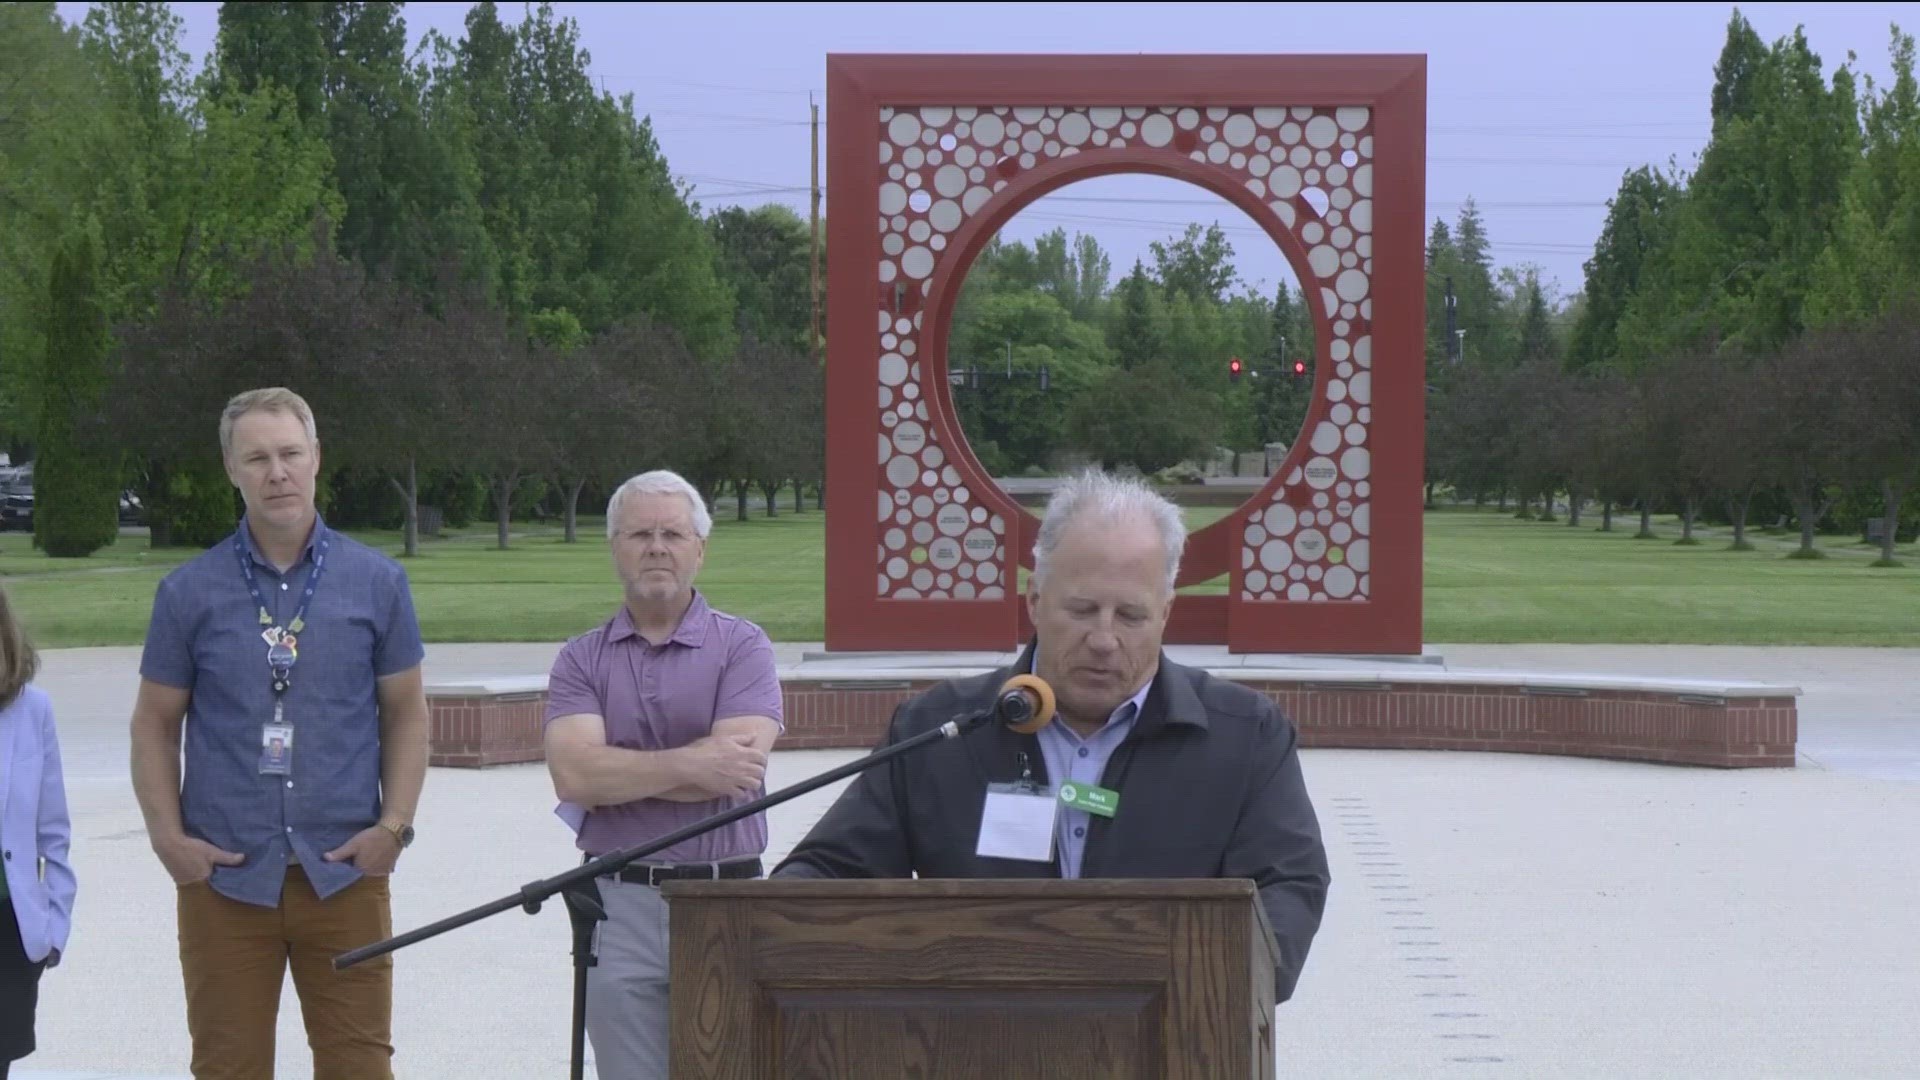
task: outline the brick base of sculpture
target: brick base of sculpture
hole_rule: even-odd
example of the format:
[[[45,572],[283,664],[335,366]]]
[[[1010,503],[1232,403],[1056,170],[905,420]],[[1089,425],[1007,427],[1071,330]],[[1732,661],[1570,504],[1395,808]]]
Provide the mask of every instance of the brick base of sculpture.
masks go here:
[[[1219,673],[1269,696],[1297,722],[1304,747],[1480,751],[1558,755],[1728,768],[1793,767],[1797,737],[1796,699],[1792,688],[1603,678],[1573,679],[1478,673],[1385,673],[1370,677],[1229,669]],[[430,689],[433,765],[473,767],[540,761],[544,676],[434,687]],[[877,744],[898,704],[949,674],[914,674],[783,679],[783,699],[788,730],[780,749],[867,749]]]

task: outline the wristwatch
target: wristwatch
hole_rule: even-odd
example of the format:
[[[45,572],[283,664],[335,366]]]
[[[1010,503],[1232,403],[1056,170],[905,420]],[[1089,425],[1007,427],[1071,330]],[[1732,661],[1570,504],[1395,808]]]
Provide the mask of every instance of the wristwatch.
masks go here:
[[[403,849],[407,848],[413,841],[415,836],[415,829],[409,824],[391,825],[381,821],[380,826],[390,832]]]

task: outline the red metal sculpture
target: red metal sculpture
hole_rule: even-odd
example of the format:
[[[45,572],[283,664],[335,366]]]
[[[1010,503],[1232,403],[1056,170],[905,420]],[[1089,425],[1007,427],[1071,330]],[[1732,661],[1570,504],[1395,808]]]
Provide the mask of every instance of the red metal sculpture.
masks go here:
[[[1425,58],[1417,56],[832,56],[828,63],[828,473],[826,634],[828,650],[1007,650],[1028,630],[1017,571],[1030,566],[1037,519],[998,488],[969,449],[948,393],[946,346],[951,312],[973,258],[1017,211],[1053,189],[1104,174],[1149,173],[1186,180],[1230,200],[1263,227],[1295,267],[1316,324],[1315,396],[1300,437],[1270,481],[1235,512],[1189,537],[1180,584],[1229,575],[1228,594],[1178,598],[1167,641],[1224,644],[1233,652],[1408,654],[1421,651],[1421,503],[1423,487]]]

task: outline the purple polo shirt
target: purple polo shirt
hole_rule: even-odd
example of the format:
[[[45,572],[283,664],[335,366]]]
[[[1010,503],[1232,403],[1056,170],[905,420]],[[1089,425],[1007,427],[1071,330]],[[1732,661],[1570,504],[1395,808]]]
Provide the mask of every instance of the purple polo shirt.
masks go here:
[[[608,745],[643,751],[671,750],[709,735],[714,720],[730,716],[759,715],[783,724],[781,690],[770,639],[755,623],[711,609],[698,591],[674,635],[657,646],[639,635],[624,604],[607,623],[568,641],[556,658],[549,677],[545,722],[567,715],[596,714],[604,719]],[[650,798],[586,811],[564,803],[558,813],[577,829],[579,849],[593,856],[635,846],[759,797],[764,789],[752,795],[689,803]],[[756,814],[649,856],[647,862],[707,862],[757,856],[768,844],[765,814]]]

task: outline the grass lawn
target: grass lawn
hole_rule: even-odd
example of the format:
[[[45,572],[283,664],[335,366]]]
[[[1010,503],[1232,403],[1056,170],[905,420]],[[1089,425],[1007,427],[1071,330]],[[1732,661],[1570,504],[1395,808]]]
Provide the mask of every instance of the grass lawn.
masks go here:
[[[1677,524],[1656,519],[1661,540],[1633,540],[1638,518],[1616,519],[1614,533],[1598,533],[1597,516],[1580,527],[1514,520],[1509,513],[1460,509],[1426,514],[1425,638],[1442,642],[1548,642],[1920,646],[1920,553],[1910,544],[1900,553],[1908,569],[1873,569],[1867,547],[1835,537],[1819,542],[1830,557],[1815,561],[1788,560],[1794,538],[1755,536],[1760,552],[1729,553],[1724,535],[1708,533],[1700,547],[1676,547]],[[422,542],[422,556],[406,562],[424,634],[432,641],[562,640],[605,618],[619,601],[600,519],[581,519],[579,543],[564,544],[557,527],[521,526],[509,551],[496,550],[490,523]],[[0,575],[20,617],[41,647],[138,645],[158,578],[194,552],[149,550],[143,538],[129,537],[85,560],[51,560],[31,550],[26,533],[0,533]],[[718,519],[700,585],[715,604],[761,623],[776,640],[817,641],[823,637],[823,514],[782,515],[737,523],[728,512]],[[396,533],[370,532],[355,536],[393,554],[402,548]],[[1222,515],[1224,508],[1198,508],[1189,513],[1195,528]],[[1225,578],[1186,591],[1221,592]]]

